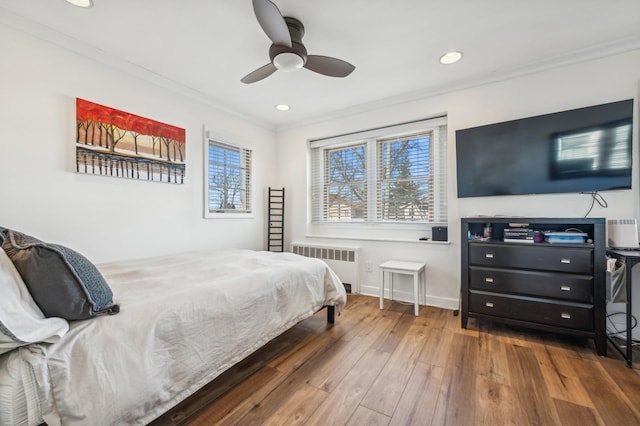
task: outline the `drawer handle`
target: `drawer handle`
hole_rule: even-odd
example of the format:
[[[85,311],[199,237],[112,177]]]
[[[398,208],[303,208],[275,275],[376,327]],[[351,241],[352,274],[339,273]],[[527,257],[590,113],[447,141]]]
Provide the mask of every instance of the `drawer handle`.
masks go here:
[[[491,277],[486,277],[485,280],[486,283],[493,283],[494,281],[495,280]]]
[[[564,258],[560,260],[561,263],[566,264],[570,264],[571,262],[571,260],[566,258]]]
[[[567,285],[563,285],[560,287],[561,291],[571,291],[571,287]]]
[[[486,307],[493,308],[493,306],[494,306],[492,302],[486,302],[485,305]]]
[[[494,254],[492,253],[487,253],[486,252],[485,257],[491,259],[494,257]]]
[[[571,315],[568,313],[561,313],[561,318],[566,319],[571,319]]]

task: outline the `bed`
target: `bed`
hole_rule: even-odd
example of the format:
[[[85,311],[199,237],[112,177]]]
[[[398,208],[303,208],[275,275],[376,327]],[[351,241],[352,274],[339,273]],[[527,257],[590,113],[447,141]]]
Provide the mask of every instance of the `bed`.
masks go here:
[[[325,307],[331,307],[328,318],[331,322],[334,308],[338,313],[346,301],[345,288],[332,270],[322,261],[287,253],[275,253],[244,250],[209,250],[153,258],[96,265],[111,290],[120,311],[83,320],[67,321],[68,331],[61,322],[47,342],[28,342],[0,355],[0,424],[37,424],[43,421],[50,425],[146,424],[158,417],[276,336]],[[60,318],[39,318],[44,322]]]

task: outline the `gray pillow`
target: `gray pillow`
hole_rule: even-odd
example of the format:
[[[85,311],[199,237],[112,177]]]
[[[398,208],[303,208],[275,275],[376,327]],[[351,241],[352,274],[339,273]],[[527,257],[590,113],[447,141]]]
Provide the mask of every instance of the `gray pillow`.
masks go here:
[[[107,283],[94,265],[82,255],[64,246],[45,243],[33,237],[7,229],[2,247],[17,269],[28,288],[31,295],[46,317],[58,317],[70,320],[79,320],[86,319],[102,314],[114,314],[119,312],[119,306],[113,303],[113,294]]]

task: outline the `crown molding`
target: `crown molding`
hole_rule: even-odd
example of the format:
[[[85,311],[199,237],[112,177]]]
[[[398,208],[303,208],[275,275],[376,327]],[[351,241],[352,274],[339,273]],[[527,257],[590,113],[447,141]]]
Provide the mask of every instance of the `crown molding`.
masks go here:
[[[198,90],[171,79],[161,74],[118,57],[78,39],[71,37],[49,27],[35,22],[21,15],[0,7],[0,24],[32,36],[45,42],[53,44],[78,55],[92,60],[116,70],[140,79],[164,89],[169,90],[224,113],[234,116],[264,129],[277,133],[389,107],[396,106],[428,98],[517,78],[567,66],[620,54],[640,49],[640,36],[635,36],[595,45],[510,68],[502,69],[472,78],[451,83],[445,87],[439,86],[424,87],[424,89],[401,94],[334,111],[330,113],[279,125],[265,121],[256,117],[225,106],[220,100],[214,99]]]
[[[269,131],[275,131],[275,125],[252,116],[227,107],[218,101],[197,90],[149,69],[130,62],[78,39],[67,35],[47,26],[33,21],[21,15],[0,7],[0,24],[31,36],[43,41],[57,46],[85,58],[95,61],[112,69],[140,79],[164,89],[171,91],[224,113],[234,116]]]
[[[444,87],[428,87],[418,91],[414,91],[343,109],[309,119],[276,126],[276,133],[317,124],[337,119],[404,104],[446,94],[518,78],[546,71],[621,54],[640,49],[640,35],[599,44],[560,55],[548,57],[542,60],[536,61],[510,68],[499,70],[472,78],[455,82]]]

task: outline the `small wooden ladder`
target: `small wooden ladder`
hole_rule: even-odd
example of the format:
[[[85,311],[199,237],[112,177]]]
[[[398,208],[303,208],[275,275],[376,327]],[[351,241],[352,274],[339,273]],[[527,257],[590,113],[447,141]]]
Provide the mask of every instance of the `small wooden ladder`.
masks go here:
[[[276,252],[284,252],[284,214],[285,188],[277,189],[269,187],[268,192],[268,246],[266,250]]]

